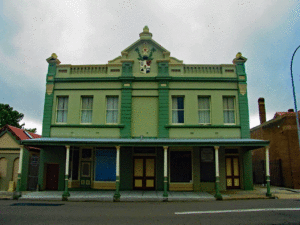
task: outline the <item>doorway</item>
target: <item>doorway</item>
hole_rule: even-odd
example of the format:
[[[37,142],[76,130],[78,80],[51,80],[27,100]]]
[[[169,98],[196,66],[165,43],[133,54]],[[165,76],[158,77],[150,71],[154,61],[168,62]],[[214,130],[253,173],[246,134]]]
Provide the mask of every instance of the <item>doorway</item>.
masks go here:
[[[58,186],[59,170],[59,164],[47,164],[46,169],[46,190],[58,190]]]
[[[81,171],[80,182],[80,186],[84,188],[89,188],[91,185],[91,162],[86,162],[82,161],[81,164]]]
[[[226,156],[226,183],[227,189],[239,189],[240,187],[240,175],[239,160],[238,156]]]
[[[155,190],[155,172],[156,174],[155,167],[155,157],[147,156],[141,157],[143,156],[137,156],[139,157],[134,157],[133,164],[134,162],[133,169],[134,167],[133,182],[133,189],[136,190]]]

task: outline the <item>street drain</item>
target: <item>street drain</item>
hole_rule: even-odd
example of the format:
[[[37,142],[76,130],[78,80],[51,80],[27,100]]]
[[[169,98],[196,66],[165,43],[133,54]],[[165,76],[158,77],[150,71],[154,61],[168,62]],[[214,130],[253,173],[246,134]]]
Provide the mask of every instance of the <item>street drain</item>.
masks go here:
[[[15,204],[11,204],[11,206],[60,206],[65,204],[57,204],[41,203],[13,203]]]

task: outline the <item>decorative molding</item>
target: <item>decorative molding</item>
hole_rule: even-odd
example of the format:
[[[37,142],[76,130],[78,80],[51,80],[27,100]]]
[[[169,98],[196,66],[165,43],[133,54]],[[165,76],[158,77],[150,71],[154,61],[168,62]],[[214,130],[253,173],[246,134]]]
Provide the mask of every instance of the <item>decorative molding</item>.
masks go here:
[[[49,96],[50,95],[53,93],[54,84],[47,84],[46,87],[46,92]]]
[[[247,84],[239,84],[239,88],[240,94],[245,95],[247,91]]]

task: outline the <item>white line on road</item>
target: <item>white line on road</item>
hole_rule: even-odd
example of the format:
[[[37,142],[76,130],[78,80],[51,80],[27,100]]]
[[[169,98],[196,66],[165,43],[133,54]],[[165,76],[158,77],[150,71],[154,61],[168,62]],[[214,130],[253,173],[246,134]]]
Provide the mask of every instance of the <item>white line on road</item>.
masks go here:
[[[228,210],[210,211],[200,211],[182,212],[176,212],[174,213],[178,215],[183,214],[206,214],[223,213],[232,213],[249,212],[255,212],[272,211],[299,211],[300,209],[300,208],[268,208],[264,209],[246,209],[232,210]]]

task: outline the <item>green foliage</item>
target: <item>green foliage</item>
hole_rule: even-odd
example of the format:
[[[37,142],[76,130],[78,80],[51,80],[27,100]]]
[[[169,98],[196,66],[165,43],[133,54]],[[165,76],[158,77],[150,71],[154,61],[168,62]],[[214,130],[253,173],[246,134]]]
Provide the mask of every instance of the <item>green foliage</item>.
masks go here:
[[[6,124],[19,128],[24,129],[30,132],[35,133],[37,128],[27,129],[24,128],[25,124],[26,123],[20,124],[20,121],[24,118],[24,114],[17,112],[19,111],[13,110],[13,107],[11,107],[7,104],[4,104],[0,103],[0,128],[6,125]]]

